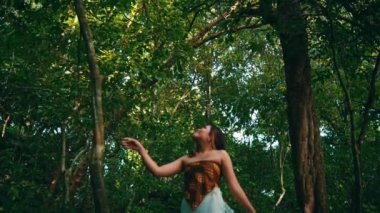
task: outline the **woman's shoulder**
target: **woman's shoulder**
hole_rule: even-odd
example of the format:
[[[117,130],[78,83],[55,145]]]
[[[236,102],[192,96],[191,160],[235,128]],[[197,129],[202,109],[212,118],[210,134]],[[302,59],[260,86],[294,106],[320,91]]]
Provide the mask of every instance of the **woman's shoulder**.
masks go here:
[[[227,162],[230,162],[231,160],[231,158],[229,154],[226,150],[216,150],[218,151],[218,155],[221,162],[223,164]]]
[[[207,157],[201,157],[197,156],[197,153],[191,154],[187,154],[181,157],[182,162],[186,165],[187,164],[194,162],[203,161],[212,161],[220,163],[222,163],[223,160],[228,153],[224,150],[212,150]]]
[[[228,154],[228,153],[225,149],[222,149],[218,150],[214,150],[214,151],[219,153],[222,154]]]
[[[229,156],[228,152],[225,150],[215,150],[215,151],[219,156],[224,157]]]

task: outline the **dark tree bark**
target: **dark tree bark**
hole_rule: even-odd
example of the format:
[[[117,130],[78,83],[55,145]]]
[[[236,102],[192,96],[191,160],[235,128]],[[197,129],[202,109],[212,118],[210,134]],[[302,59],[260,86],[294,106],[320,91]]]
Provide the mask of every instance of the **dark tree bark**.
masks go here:
[[[91,31],[86,18],[82,0],[76,0],[75,8],[79,20],[81,32],[83,36],[87,49],[87,55],[89,64],[93,96],[93,112],[94,128],[93,133],[94,137],[91,156],[90,169],[91,183],[94,195],[95,211],[98,212],[110,212],[106,192],[104,181],[104,167],[103,163],[105,146],[104,139],[104,127],[102,103],[102,83],[103,77],[100,73],[97,63],[95,49]]]
[[[325,180],[325,172],[323,155],[323,151],[320,142],[320,138],[319,125],[317,121],[311,85],[311,67],[308,52],[308,40],[306,30],[306,20],[302,13],[299,0],[282,0],[278,2],[278,19],[275,26],[279,33],[283,54],[287,91],[286,95],[288,116],[290,143],[292,147],[292,157],[294,169],[295,183],[297,197],[300,208],[303,212],[329,212],[328,205]]]

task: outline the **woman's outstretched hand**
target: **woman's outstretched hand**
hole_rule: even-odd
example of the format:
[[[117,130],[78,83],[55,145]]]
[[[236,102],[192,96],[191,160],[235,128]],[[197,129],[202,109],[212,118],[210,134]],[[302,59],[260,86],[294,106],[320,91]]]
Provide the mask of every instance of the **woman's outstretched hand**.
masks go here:
[[[127,137],[122,139],[122,145],[127,149],[131,149],[137,151],[139,153],[140,153],[145,150],[145,149],[141,143],[137,140],[133,138],[132,138]]]

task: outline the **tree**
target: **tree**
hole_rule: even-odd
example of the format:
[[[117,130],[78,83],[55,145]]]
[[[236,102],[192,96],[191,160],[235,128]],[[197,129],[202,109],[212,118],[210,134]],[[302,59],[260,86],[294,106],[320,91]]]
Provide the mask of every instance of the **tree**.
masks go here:
[[[292,155],[294,168],[295,184],[299,205],[303,212],[327,212],[329,211],[327,198],[323,152],[320,142],[320,133],[314,103],[311,82],[311,68],[308,50],[308,40],[306,32],[306,21],[301,9],[300,1],[287,1],[285,0],[278,3],[278,22],[276,26],[279,32],[285,67],[285,72],[287,89],[286,93],[290,141],[292,145]]]
[[[103,77],[100,72],[97,62],[94,44],[91,31],[87,21],[82,0],[77,0],[75,6],[76,11],[80,24],[81,31],[86,45],[88,61],[91,74],[92,89],[93,95],[93,121],[94,125],[93,134],[93,142],[90,166],[91,182],[94,194],[95,212],[110,212],[110,211],[106,194],[106,190],[104,182],[104,153],[105,149],[104,134],[103,108],[102,101],[102,85]]]
[[[378,78],[371,78],[378,56],[379,36],[377,0],[355,1],[291,1],[274,1],[268,0],[242,1],[230,0],[226,1],[188,0],[85,1],[86,11],[84,16],[91,26],[97,66],[103,77],[101,83],[104,132],[103,140],[104,152],[95,159],[94,126],[94,79],[89,71],[88,42],[79,30],[83,25],[78,20],[73,1],[23,1],[5,0],[0,6],[0,159],[0,211],[13,212],[39,211],[90,212],[99,211],[99,196],[107,197],[110,212],[176,212],[181,199],[182,175],[158,180],[147,173],[137,155],[120,147],[120,139],[126,135],[141,139],[159,165],[168,162],[194,149],[190,135],[193,129],[203,124],[207,115],[222,127],[229,137],[227,148],[234,162],[236,173],[248,195],[261,211],[290,212],[305,211],[307,200],[314,197],[314,211],[322,205],[317,199],[318,162],[318,139],[323,147],[330,212],[348,212],[351,204],[361,207],[363,212],[379,212],[380,204],[378,200],[380,165],[379,149],[380,113],[379,93],[372,92],[372,105],[367,104],[369,87],[379,91]],[[357,142],[360,135],[365,135],[360,151],[361,184],[362,204],[352,200],[351,188],[355,179],[351,147],[350,112],[354,114]],[[336,64],[352,101],[352,109],[347,108],[347,102],[334,65]],[[238,212],[242,210],[222,183],[223,197]],[[360,133],[363,111],[366,116],[365,134]],[[311,182],[307,179],[302,168],[309,169]],[[300,162],[296,156],[309,157],[310,161]],[[103,178],[103,184],[94,182],[94,176]],[[303,180],[312,187],[298,184]],[[113,192],[101,195],[106,189]],[[307,142],[301,143],[303,135]]]

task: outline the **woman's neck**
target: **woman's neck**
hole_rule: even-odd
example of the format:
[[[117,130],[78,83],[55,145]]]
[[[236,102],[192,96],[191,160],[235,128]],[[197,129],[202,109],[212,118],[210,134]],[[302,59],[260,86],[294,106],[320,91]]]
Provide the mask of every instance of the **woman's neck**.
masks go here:
[[[204,144],[206,145],[201,146],[203,145],[199,146],[199,148],[198,153],[203,154],[213,150],[214,149],[210,146],[212,145],[206,144],[208,145]]]

